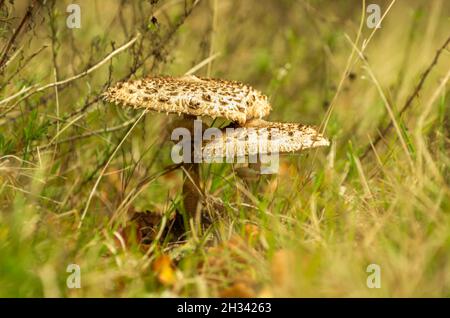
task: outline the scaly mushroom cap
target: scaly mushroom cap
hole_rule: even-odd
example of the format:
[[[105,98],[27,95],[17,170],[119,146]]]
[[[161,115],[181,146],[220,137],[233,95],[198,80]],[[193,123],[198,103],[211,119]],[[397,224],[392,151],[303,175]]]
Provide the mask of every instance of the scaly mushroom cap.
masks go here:
[[[107,101],[137,108],[145,108],[160,112],[183,114],[198,116],[208,116],[214,118],[221,117],[244,125],[247,119],[264,117],[270,112],[271,107],[266,96],[251,87],[238,82],[217,79],[201,78],[194,76],[185,76],[180,78],[164,77],[152,77],[126,82],[119,83],[115,86],[110,88],[103,94],[103,98]]]
[[[297,152],[305,149],[323,146],[329,146],[329,141],[325,138],[313,127],[295,123],[287,123],[269,122],[262,120],[251,120],[243,127],[237,127],[228,132],[223,131],[222,136],[209,142],[204,145],[202,150],[203,158],[208,160],[219,158],[248,156],[260,154],[279,153]]]

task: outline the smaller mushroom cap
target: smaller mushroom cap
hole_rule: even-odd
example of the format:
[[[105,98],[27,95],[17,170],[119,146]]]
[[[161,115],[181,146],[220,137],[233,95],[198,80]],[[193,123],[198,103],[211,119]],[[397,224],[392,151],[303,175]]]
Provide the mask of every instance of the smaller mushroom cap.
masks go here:
[[[297,152],[303,150],[323,146],[329,146],[329,141],[313,127],[295,123],[287,123],[269,122],[262,120],[253,120],[243,127],[238,127],[228,130],[222,131],[222,136],[209,142],[204,145],[202,150],[203,158],[207,160],[211,160],[219,158],[224,158],[248,156],[261,154]]]
[[[103,98],[107,101],[137,108],[145,108],[160,112],[183,114],[198,116],[208,116],[213,118],[222,117],[244,125],[247,119],[264,117],[270,112],[271,107],[266,96],[251,87],[235,81],[227,81],[218,79],[200,78],[191,75],[177,78],[169,77],[150,77],[142,79],[119,83],[109,89],[103,94]]]

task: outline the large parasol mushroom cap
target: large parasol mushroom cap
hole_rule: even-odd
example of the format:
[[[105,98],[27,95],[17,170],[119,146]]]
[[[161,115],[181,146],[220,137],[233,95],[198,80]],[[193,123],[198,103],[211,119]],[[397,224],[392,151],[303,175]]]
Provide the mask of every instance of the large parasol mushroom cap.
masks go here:
[[[191,75],[177,78],[169,77],[150,77],[142,79],[119,83],[109,89],[103,94],[103,98],[107,101],[139,109],[146,108],[155,111],[161,112],[183,114],[195,116],[208,116],[213,118],[222,117],[243,125],[247,119],[261,118],[269,114],[271,107],[266,96],[251,87],[235,81],[227,81],[218,79],[200,78]]]
[[[249,121],[244,127],[237,127],[230,131],[223,131],[222,136],[207,143],[203,147],[202,151],[204,159],[209,160],[224,158],[249,156],[253,155],[275,153],[284,153],[297,152],[312,148],[324,146],[329,146],[329,141],[313,127],[295,123],[287,123],[269,122],[262,120]]]

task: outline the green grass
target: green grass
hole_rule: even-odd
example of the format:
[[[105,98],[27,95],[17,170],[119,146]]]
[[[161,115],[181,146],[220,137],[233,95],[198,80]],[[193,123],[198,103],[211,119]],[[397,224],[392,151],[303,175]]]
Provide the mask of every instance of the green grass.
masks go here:
[[[411,296],[450,297],[449,99],[448,94],[449,46],[441,52],[419,92],[402,116],[398,114],[449,35],[449,4],[445,1],[396,1],[366,47],[363,61],[356,50],[374,31],[361,24],[361,8],[346,1],[216,1],[201,0],[191,12],[192,0],[185,11],[184,2],[159,1],[155,6],[146,1],[132,1],[119,10],[120,2],[87,1],[81,1],[82,29],[66,28],[66,4],[62,0],[38,8],[24,31],[16,39],[0,81],[0,102],[28,86],[45,84],[69,78],[95,65],[140,32],[137,42],[88,75],[64,85],[47,89],[23,99],[23,95],[0,104],[0,297],[53,297],[267,296],[272,297],[323,296],[402,297]],[[202,164],[203,186],[212,200],[222,200],[224,208],[210,208],[214,223],[202,231],[189,232],[178,242],[170,221],[176,210],[182,211],[182,171],[163,172],[171,163],[168,125],[178,116],[148,113],[127,136],[129,125],[122,125],[140,114],[96,99],[109,81],[159,74],[182,75],[217,51],[222,54],[195,74],[243,81],[268,94],[274,107],[269,120],[293,121],[320,126],[330,114],[325,132],[333,146],[280,158],[280,174],[245,183],[230,164]],[[3,8],[1,18],[16,17],[12,25],[0,19],[1,48],[6,44],[26,9],[26,1]],[[152,226],[153,236],[160,238],[143,244],[136,232],[143,225],[130,217],[136,212],[145,212],[164,222]],[[363,153],[390,119],[386,106],[392,107],[398,130],[394,127],[364,159]],[[81,289],[69,289],[66,285],[68,264],[79,264],[81,271]],[[378,264],[381,269],[381,289],[371,289],[366,286],[368,264]],[[379,1],[384,14],[391,1]],[[346,71],[353,74],[339,84]],[[159,23],[150,22],[153,14]]]

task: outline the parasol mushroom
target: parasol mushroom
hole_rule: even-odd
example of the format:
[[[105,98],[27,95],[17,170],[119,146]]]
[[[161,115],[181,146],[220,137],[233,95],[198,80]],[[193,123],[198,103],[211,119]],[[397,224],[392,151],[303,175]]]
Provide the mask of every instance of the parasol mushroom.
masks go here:
[[[194,119],[198,116],[207,116],[213,118],[224,118],[241,125],[245,124],[248,119],[261,118],[270,113],[271,107],[266,96],[249,86],[238,82],[217,79],[201,78],[190,75],[177,78],[171,77],[151,77],[125,82],[121,82],[110,88],[103,94],[104,100],[127,107],[152,110],[158,112],[173,113],[185,116],[179,125],[194,133]],[[183,166],[186,176],[183,186],[183,193],[185,210],[191,218],[196,216],[201,193],[199,182],[199,165],[191,158],[190,162],[184,162]]]

